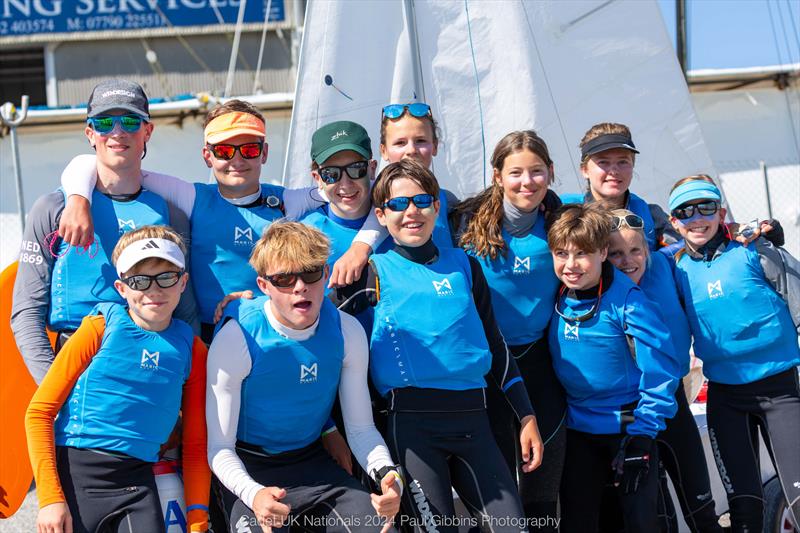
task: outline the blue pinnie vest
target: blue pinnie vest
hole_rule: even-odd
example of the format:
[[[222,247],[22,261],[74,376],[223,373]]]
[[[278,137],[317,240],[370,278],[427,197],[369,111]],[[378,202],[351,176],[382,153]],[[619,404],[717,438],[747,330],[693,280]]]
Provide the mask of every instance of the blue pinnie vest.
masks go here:
[[[259,294],[256,282],[257,274],[248,263],[253,248],[267,226],[273,221],[282,217],[283,188],[279,186],[262,184],[262,204],[255,207],[239,207],[228,202],[220,194],[217,185],[195,183],[196,197],[192,212],[191,223],[192,234],[191,251],[192,273],[201,322],[212,324],[215,307],[228,293],[250,289]]]
[[[522,345],[537,341],[544,336],[548,327],[560,282],[554,273],[552,257],[547,242],[544,217],[540,215],[530,233],[523,237],[513,237],[504,230],[503,237],[506,244],[506,255],[499,254],[493,261],[488,255],[479,257],[467,250],[469,254],[475,256],[481,266],[491,291],[492,307],[499,327],[508,345]]]
[[[634,304],[644,309],[637,319],[647,321],[646,331],[660,331],[660,336],[666,339],[668,335],[664,324],[642,292],[625,274],[615,270],[612,284],[602,295],[600,304],[592,318],[583,322],[569,321],[554,312],[549,329],[549,344],[555,372],[564,387],[567,397],[567,427],[592,434],[640,433],[640,428],[646,427],[664,429],[664,419],[674,415],[674,403],[648,406],[652,420],[623,420],[621,408],[627,405],[635,407],[641,398],[640,386],[642,375],[627,341],[625,305]],[[596,304],[596,299],[582,300],[562,296],[559,309],[565,316],[581,316]],[[672,361],[664,361],[664,369],[668,368]]]
[[[491,356],[481,320],[477,312],[472,294],[472,279],[468,256],[459,248],[442,248],[435,263],[426,265],[413,262],[392,251],[371,258],[379,280],[379,301],[376,307],[371,342],[370,373],[378,392],[384,395],[393,388],[410,387],[462,390],[486,387],[484,377],[491,367]]]
[[[679,256],[676,266],[676,276],[694,338],[694,353],[704,361],[703,372],[711,381],[727,384],[741,384],[753,382],[776,374],[800,364],[800,353],[796,331],[786,303],[766,280],[754,243],[746,247],[737,242],[728,242],[726,250],[710,261],[695,259],[684,253]]]
[[[692,341],[689,323],[679,297],[673,274],[673,268],[665,254],[653,253],[650,257],[650,263],[640,281],[639,286],[645,294],[658,308],[670,333],[673,345],[676,351],[676,356],[680,363],[680,374],[676,378],[681,378],[689,372],[690,366],[690,350]]]
[[[101,303],[92,310],[92,314],[104,315],[106,323],[100,349],[79,378],[63,405],[55,422],[55,441],[57,445],[119,452],[149,462],[157,461],[160,447],[168,438],[177,420],[182,400],[183,386],[191,371],[193,334],[189,324],[174,318],[169,327],[159,332],[144,330],[132,321],[125,306],[112,303]]]
[[[628,196],[628,202],[625,208],[642,218],[644,226],[645,236],[650,250],[654,251],[658,248],[658,244],[656,240],[656,232],[655,221],[653,220],[650,208],[646,201],[629,191]],[[574,203],[582,204],[586,202],[587,194],[569,193],[560,195],[563,204]]]
[[[263,308],[268,297],[260,297],[253,300],[242,301],[236,318],[245,337],[252,362],[251,371],[242,384],[237,436],[239,440],[261,447],[268,453],[277,453],[303,448],[318,439],[330,415],[339,384],[344,354],[344,343],[339,312],[327,298],[323,300],[316,332],[306,341],[296,341],[282,336],[272,328]]]
[[[440,190],[439,198],[440,208],[436,221],[432,235],[432,239],[434,243],[440,250],[444,248],[453,248],[452,234],[448,219],[448,205],[447,196],[443,190]],[[385,240],[392,241],[391,236]]]
[[[53,266],[50,288],[50,307],[48,322],[50,329],[57,331],[78,329],[83,318],[88,315],[96,304],[103,302],[126,304],[113,285],[118,276],[111,260],[113,250],[122,234],[145,225],[169,225],[168,208],[165,199],[143,188],[135,199],[127,201],[114,200],[98,191],[93,191],[91,211],[94,222],[94,242],[87,251],[72,247],[62,242],[57,253],[58,257]]]

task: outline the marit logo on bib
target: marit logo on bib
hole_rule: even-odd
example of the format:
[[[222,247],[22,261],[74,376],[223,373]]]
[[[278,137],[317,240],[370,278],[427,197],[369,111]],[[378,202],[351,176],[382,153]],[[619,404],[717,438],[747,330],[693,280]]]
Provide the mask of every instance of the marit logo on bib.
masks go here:
[[[514,257],[514,263],[513,272],[516,274],[526,274],[530,272],[530,257]]]
[[[118,226],[120,231],[124,231],[126,228],[130,230],[135,230],[136,228],[134,220],[132,219],[125,220],[118,218]]]
[[[438,282],[434,280],[432,282],[434,288],[438,296],[454,295],[451,284],[448,278],[444,278],[442,281]]]
[[[724,296],[723,290],[721,286],[721,280],[716,280],[718,281],[708,283],[707,286],[709,297],[710,299],[714,299],[719,298]]]
[[[565,340],[572,340],[579,341],[579,324],[572,325],[568,323],[565,323],[564,332],[564,336]]]
[[[308,366],[301,364],[300,367],[300,383],[313,383],[317,381],[318,373],[318,363],[314,363]]]
[[[154,370],[158,369],[160,355],[159,351],[154,352],[150,353],[147,349],[143,349],[142,354],[140,367],[145,369]]]
[[[251,244],[253,241],[253,232],[251,227],[244,228],[240,228],[237,226],[234,231],[234,242],[238,244]]]

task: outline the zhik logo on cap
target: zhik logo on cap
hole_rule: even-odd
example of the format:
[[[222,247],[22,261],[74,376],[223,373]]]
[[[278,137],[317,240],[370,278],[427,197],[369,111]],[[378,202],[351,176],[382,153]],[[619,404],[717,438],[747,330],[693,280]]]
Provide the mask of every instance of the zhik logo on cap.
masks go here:
[[[724,296],[723,290],[721,286],[721,280],[716,280],[718,281],[708,283],[707,286],[709,297],[710,299],[714,299],[719,298]]]
[[[444,278],[442,281],[438,282],[434,280],[432,282],[434,288],[438,296],[450,295],[454,294],[453,293],[452,287],[448,278]]]
[[[309,366],[302,364],[300,366],[300,383],[311,383],[316,382],[318,375],[318,363],[315,362]]]
[[[339,130],[341,131],[338,131],[332,136],[330,140],[334,141],[344,136],[348,136],[348,135],[347,131],[343,130]]]
[[[147,369],[154,370],[158,369],[160,355],[159,351],[154,352],[150,353],[147,349],[143,349],[142,354],[140,367]]]
[[[568,323],[565,323],[564,332],[564,336],[565,340],[575,340],[575,341],[579,340],[579,324],[572,325]]]

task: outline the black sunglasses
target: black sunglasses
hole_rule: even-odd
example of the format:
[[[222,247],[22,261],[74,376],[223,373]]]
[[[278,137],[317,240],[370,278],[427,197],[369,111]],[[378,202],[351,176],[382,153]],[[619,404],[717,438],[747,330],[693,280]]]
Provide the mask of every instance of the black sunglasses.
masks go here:
[[[273,285],[278,288],[284,288],[293,287],[296,283],[298,278],[303,280],[304,284],[312,284],[317,282],[323,277],[324,271],[323,267],[312,271],[288,273],[279,273],[271,275],[264,275],[263,277]]]
[[[263,149],[263,142],[253,142],[239,145],[221,143],[217,144],[207,144],[208,149],[210,150],[217,159],[226,160],[232,160],[238,150],[242,158],[247,159],[253,159],[261,156]]]
[[[637,215],[633,214],[623,216],[613,215],[612,220],[612,225],[611,230],[616,231],[620,229],[624,225],[625,225],[632,229],[643,229],[644,226],[643,219]]]
[[[154,281],[160,288],[170,288],[178,283],[184,271],[168,271],[153,275],[146,275],[142,274],[125,277],[120,280],[130,288],[137,291],[145,291],[149,289]]]
[[[395,197],[388,200],[381,206],[396,212],[401,212],[406,210],[412,201],[416,207],[420,209],[426,208],[431,206],[434,200],[433,194],[418,194],[411,197]]]
[[[719,208],[719,204],[715,201],[708,201],[703,203],[686,205],[678,207],[672,210],[671,214],[677,219],[684,220],[694,217],[696,213],[705,216],[709,216],[715,214]]]
[[[342,177],[342,173],[346,172],[351,179],[360,179],[367,176],[369,163],[368,161],[359,161],[343,166],[328,166],[320,167],[317,172],[318,172],[322,181],[328,185],[336,184]]]

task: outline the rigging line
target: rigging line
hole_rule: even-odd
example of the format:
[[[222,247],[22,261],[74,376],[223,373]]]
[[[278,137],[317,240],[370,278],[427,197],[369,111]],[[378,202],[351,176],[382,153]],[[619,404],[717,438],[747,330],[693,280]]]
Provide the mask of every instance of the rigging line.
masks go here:
[[[525,0],[520,1],[532,41],[535,49],[538,61],[542,69],[543,76],[558,123],[564,144],[567,148],[567,153],[570,155],[569,160],[574,172],[575,177],[578,182],[579,190],[581,189],[580,174],[571,155],[570,145],[567,139],[566,133],[563,122],[561,118],[558,106],[555,100],[550,82],[536,39],[527,11],[525,4]],[[604,7],[614,0],[610,0],[598,8]],[[598,11],[596,9],[591,12]]]
[[[800,34],[798,30],[797,26],[795,22],[795,17],[792,9],[790,0],[786,0],[787,8],[790,14],[789,19],[791,23],[794,33],[794,35],[799,52],[800,50]],[[798,13],[798,17],[800,17],[800,13]]]
[[[151,61],[148,57],[147,61],[155,75],[168,98],[174,95],[173,94],[169,82],[159,61],[156,53],[151,48],[145,38],[141,38],[140,41],[146,53],[151,53],[155,56],[155,61]]]
[[[261,40],[256,70],[254,77],[253,89],[252,91],[255,95],[260,88],[260,79],[261,68],[266,39],[267,29],[272,4],[272,0],[268,0],[265,11],[264,23],[262,31]]]
[[[776,0],[776,5],[778,12],[785,44],[786,46],[788,57],[788,64],[793,62],[792,54],[793,55],[789,42],[788,33],[786,27],[782,10],[780,6],[779,0]]]
[[[475,76],[481,132],[482,154],[483,166],[482,164],[483,180],[483,187],[486,188],[486,151],[485,132],[483,110],[480,89],[480,80],[479,78],[472,36],[470,18],[468,4],[468,0],[464,0],[464,4],[466,15],[467,26],[469,42],[472,59],[473,68]]]
[[[765,0],[767,7],[772,30],[773,37],[779,64],[783,64],[782,55],[779,44],[777,36],[777,31],[772,11],[770,4],[770,0]]]
[[[563,25],[560,29],[563,32],[572,26],[576,24],[582,20],[590,16],[600,10],[604,8],[616,0],[607,0],[607,1],[590,10],[582,15]]]

